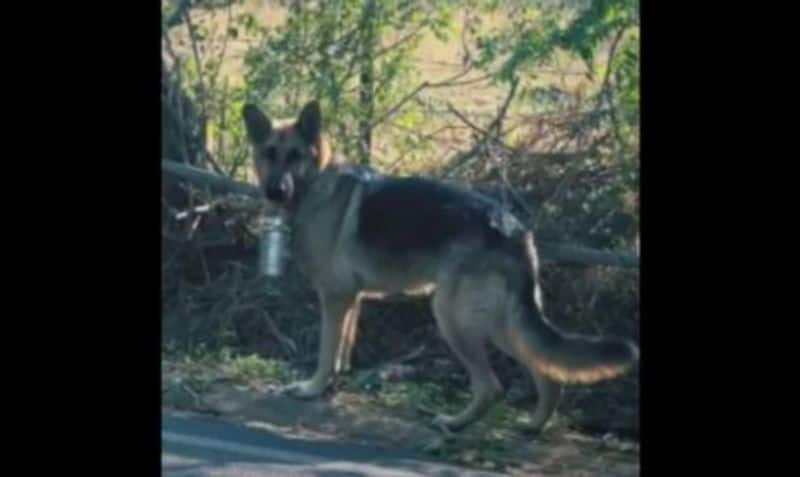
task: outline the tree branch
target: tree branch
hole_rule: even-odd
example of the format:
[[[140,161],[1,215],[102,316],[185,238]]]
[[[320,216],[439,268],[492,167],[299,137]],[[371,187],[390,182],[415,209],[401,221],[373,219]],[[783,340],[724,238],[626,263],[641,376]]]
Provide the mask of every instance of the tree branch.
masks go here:
[[[424,28],[428,26],[430,17],[426,17],[418,26],[418,27],[408,34],[391,44],[378,50],[374,56],[379,57],[383,55],[405,43],[409,41],[419,34]]]
[[[198,96],[198,102],[200,103],[201,111],[200,125],[202,130],[200,132],[204,140],[205,138],[206,130],[205,130],[208,117],[206,104],[207,98],[205,87],[205,81],[202,69],[203,69],[202,60],[200,56],[193,24],[190,17],[188,10],[184,10],[184,18],[189,34],[192,48],[197,68],[198,79],[196,84]],[[210,164],[215,171],[219,174],[224,175],[224,171],[205,147],[205,140],[201,149],[202,159]]]
[[[610,116],[612,123],[614,134],[618,144],[624,145],[619,129],[619,125],[613,100],[613,97],[610,86],[610,79],[613,61],[618,44],[625,32],[630,26],[626,24],[619,28],[612,42],[606,64],[606,70],[601,88],[601,98],[605,98],[608,105]],[[598,110],[602,102],[602,101],[598,103]]]
[[[519,80],[515,77],[512,81],[510,90],[506,98],[498,111],[498,113],[492,121],[487,129],[480,128],[455,109],[452,104],[448,103],[448,109],[452,112],[467,125],[476,131],[481,133],[481,139],[468,151],[450,159],[445,167],[444,177],[451,177],[460,170],[468,166],[479,158],[478,152],[486,144],[490,142],[496,143],[510,152],[515,155],[520,153],[519,149],[512,147],[506,143],[500,138],[502,123],[506,115],[511,101],[516,93]]]
[[[483,136],[489,136],[490,134],[488,130],[484,129],[479,126],[475,124],[470,120],[462,113],[455,108],[452,104],[448,102],[447,105],[448,111],[456,116],[471,129],[479,133]]]
[[[174,161],[162,160],[162,173],[173,180],[186,181],[203,188],[207,188],[215,192],[222,193],[233,193],[251,196],[256,198],[261,197],[261,193],[257,187],[248,183],[236,181],[225,176],[216,174],[200,168],[188,166]]]
[[[189,9],[191,5],[191,0],[179,0],[174,12],[165,20],[165,25],[168,30],[174,27],[181,23],[184,15]]]
[[[394,114],[408,102],[413,99],[423,90],[427,88],[437,88],[455,86],[458,79],[461,78],[467,74],[472,70],[472,66],[468,65],[465,69],[451,77],[441,81],[433,83],[428,81],[424,81],[392,107],[387,110],[383,115],[371,122],[370,127],[372,130],[378,125],[383,122]]]
[[[512,80],[510,90],[494,121],[490,125],[488,130],[493,131],[495,135],[501,135],[502,127],[502,123],[506,116],[509,105],[515,95],[520,80],[515,76]]]

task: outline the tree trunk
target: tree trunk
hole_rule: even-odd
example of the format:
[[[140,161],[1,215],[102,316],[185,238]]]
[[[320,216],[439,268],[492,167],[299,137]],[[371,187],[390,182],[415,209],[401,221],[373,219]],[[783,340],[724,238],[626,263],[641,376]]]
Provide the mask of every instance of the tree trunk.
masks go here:
[[[172,160],[192,165],[202,165],[206,148],[204,131],[205,127],[204,121],[197,112],[191,101],[177,83],[169,70],[165,69],[162,76],[162,157]]]
[[[362,58],[360,76],[359,101],[362,117],[359,126],[358,157],[361,164],[368,165],[371,160],[372,134],[372,122],[374,118],[374,53],[377,40],[376,30],[377,0],[367,0],[364,6],[363,17]]]

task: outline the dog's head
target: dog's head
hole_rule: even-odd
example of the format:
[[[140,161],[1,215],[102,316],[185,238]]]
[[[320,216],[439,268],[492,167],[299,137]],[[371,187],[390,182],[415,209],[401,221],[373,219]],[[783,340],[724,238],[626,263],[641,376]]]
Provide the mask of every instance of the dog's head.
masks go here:
[[[287,207],[293,205],[299,192],[326,166],[330,159],[329,148],[322,134],[322,121],[318,101],[311,101],[303,109],[295,121],[278,127],[257,107],[251,104],[245,105],[242,112],[249,141],[252,147],[253,163],[260,187],[268,200],[276,204]]]

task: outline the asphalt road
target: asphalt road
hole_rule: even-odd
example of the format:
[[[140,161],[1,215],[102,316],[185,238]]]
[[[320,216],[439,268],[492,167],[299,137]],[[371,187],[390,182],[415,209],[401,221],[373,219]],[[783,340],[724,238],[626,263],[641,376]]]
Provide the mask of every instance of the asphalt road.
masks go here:
[[[411,453],[398,450],[389,450],[366,446],[296,439],[261,430],[257,430],[210,418],[177,414],[164,411],[162,419],[162,472],[165,477],[216,476],[246,477],[253,476],[306,476],[323,477],[377,476],[410,477],[435,476],[496,477],[504,474],[475,471],[432,461]]]

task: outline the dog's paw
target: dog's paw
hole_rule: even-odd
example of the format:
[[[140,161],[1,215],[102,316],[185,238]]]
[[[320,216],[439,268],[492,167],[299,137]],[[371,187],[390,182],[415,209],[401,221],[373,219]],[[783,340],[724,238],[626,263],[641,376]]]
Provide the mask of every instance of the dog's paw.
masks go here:
[[[351,370],[350,362],[343,359],[336,359],[334,367],[334,374],[348,374]]]
[[[318,397],[323,393],[324,387],[316,386],[313,380],[307,380],[303,381],[300,381],[289,384],[280,389],[280,394],[302,399],[310,399]]]

